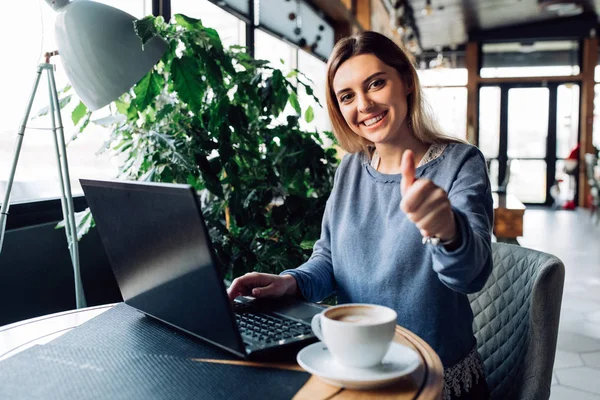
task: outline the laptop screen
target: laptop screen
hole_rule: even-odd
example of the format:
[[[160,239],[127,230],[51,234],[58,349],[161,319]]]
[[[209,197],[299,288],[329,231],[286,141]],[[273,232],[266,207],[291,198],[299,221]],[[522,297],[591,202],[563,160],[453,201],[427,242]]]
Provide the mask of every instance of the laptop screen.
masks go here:
[[[243,355],[244,348],[233,319],[225,287],[216,267],[211,245],[194,189],[188,185],[86,180],[82,179],[81,184],[124,300],[128,304],[147,314],[218,345]]]

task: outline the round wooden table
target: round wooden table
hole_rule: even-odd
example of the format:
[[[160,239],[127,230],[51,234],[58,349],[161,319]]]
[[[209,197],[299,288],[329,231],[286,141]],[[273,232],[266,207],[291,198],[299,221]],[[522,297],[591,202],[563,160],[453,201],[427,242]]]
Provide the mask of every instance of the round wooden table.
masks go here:
[[[361,391],[344,389],[328,385],[313,375],[293,398],[298,400],[331,399],[337,400],[354,399],[416,399],[420,400],[441,399],[443,386],[443,369],[440,359],[427,343],[411,332],[397,325],[395,340],[415,350],[421,358],[421,365],[411,374],[401,379],[396,383],[390,386],[374,390]],[[0,327],[0,361],[18,353],[32,346],[47,343],[72,329],[112,308],[114,304],[106,305],[58,313],[31,319]],[[269,367],[302,370],[297,364],[258,363],[246,361],[216,360],[208,360],[204,359],[197,361],[235,364],[262,367]]]

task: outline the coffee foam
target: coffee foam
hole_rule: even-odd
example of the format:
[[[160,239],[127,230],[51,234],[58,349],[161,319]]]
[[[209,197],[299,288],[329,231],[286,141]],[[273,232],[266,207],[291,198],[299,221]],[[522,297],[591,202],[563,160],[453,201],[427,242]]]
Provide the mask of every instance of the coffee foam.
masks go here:
[[[360,305],[362,306],[343,306],[328,310],[325,314],[326,317],[332,320],[349,323],[372,324],[384,322],[386,321],[386,313],[380,309],[375,307]]]

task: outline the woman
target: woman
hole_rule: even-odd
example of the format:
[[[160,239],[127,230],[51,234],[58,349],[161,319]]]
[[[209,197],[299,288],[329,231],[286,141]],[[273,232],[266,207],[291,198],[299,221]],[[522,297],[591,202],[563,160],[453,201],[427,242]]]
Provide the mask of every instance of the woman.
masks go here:
[[[473,316],[466,294],[478,291],[483,287],[491,270],[491,229],[493,214],[491,191],[484,158],[476,148],[441,134],[425,113],[421,90],[416,71],[408,56],[388,38],[374,32],[366,32],[357,36],[343,39],[334,48],[327,67],[327,105],[335,134],[341,147],[348,152],[339,166],[323,218],[321,238],[316,242],[311,259],[296,269],[284,271],[281,275],[250,273],[233,281],[228,293],[232,299],[240,295],[271,297],[286,295],[300,295],[310,301],[319,301],[335,292],[339,303],[373,303],[387,306],[397,311],[399,324],[418,334],[434,348],[442,360],[445,378],[444,398],[488,398],[482,363],[472,331]]]

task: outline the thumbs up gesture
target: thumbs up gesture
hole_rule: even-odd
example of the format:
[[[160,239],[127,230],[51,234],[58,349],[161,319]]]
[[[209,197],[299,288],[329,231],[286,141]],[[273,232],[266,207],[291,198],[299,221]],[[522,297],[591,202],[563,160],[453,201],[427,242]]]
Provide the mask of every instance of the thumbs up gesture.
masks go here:
[[[450,241],[456,237],[457,231],[455,217],[446,192],[428,179],[415,179],[415,161],[413,152],[410,150],[405,150],[401,162],[401,171],[402,175],[401,188],[402,199],[400,203],[400,208],[417,227],[420,231],[422,236],[437,237],[443,242]]]

